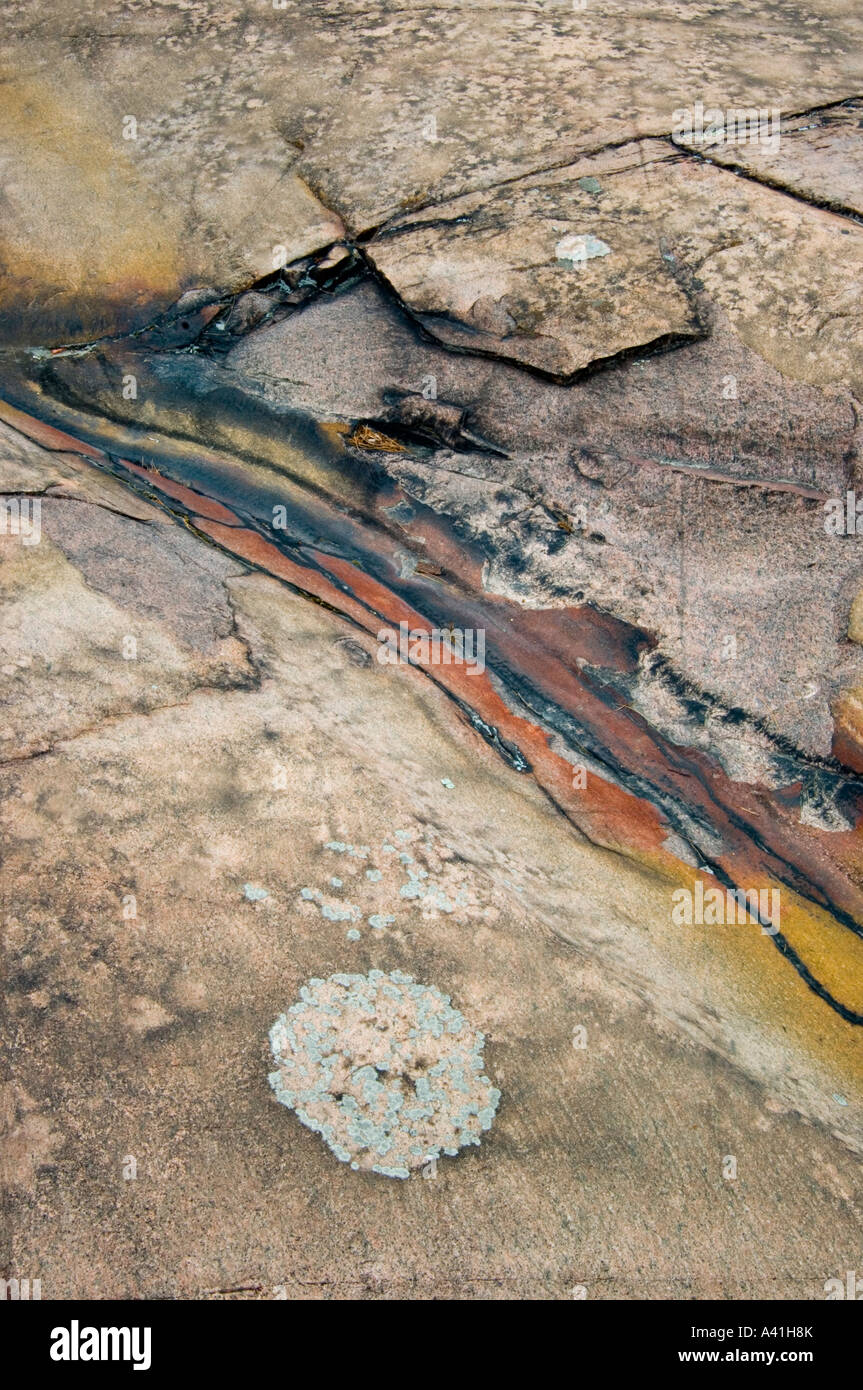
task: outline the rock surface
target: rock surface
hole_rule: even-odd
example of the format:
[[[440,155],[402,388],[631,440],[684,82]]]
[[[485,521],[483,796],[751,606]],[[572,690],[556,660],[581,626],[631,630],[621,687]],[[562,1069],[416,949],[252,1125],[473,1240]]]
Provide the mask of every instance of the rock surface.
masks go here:
[[[66,0],[47,9],[11,0],[0,15],[4,200],[0,209],[0,600],[0,760],[6,1010],[0,1116],[5,1197],[0,1276],[41,1278],[44,1298],[822,1298],[825,1281],[857,1266],[861,1215],[863,959],[863,573],[855,515],[860,465],[861,20],[840,0],[699,10],[688,24],[672,4],[397,6]],[[460,1154],[412,1153],[404,1182],[374,1171],[354,1131],[343,1164],[273,1094],[268,1031],[305,986],[376,973],[433,986],[480,1034],[495,1120]],[[779,146],[680,147],[676,117],[696,105],[782,110]],[[686,920],[677,909],[730,891],[756,897],[739,917]],[[340,1073],[331,1104],[379,1093],[380,1081]],[[403,624],[416,644],[410,662],[380,658]],[[475,668],[433,656],[470,632]],[[409,1054],[411,1087],[435,1059]]]
[[[502,188],[452,201],[390,223],[366,247],[370,258],[425,329],[442,343],[465,351],[506,357],[555,377],[566,378],[591,364],[661,340],[700,335],[695,310],[673,278],[663,255],[661,231],[643,214],[644,182],[638,162],[650,160],[650,147],[620,151],[612,165],[589,160],[562,171],[507,183]],[[601,168],[602,182],[594,175]]]
[[[186,288],[234,288],[273,269],[273,248],[284,247],[289,260],[337,238],[340,216],[354,233],[376,226],[402,209],[483,188],[640,136],[669,135],[676,111],[702,99],[706,105],[808,110],[858,93],[863,84],[863,25],[843,0],[820,0],[817,7],[749,0],[743,10],[698,12],[697,33],[673,4],[593,0],[582,9],[560,0],[525,5],[434,6],[417,16],[384,0],[370,7],[343,0],[324,12],[311,0],[288,6],[225,4],[220,0],[62,0],[47,7],[11,0],[0,19],[0,58],[4,72],[3,163],[6,194],[0,231],[4,268],[2,337],[18,342],[77,341],[145,323],[154,305],[164,309]]]
[[[112,651],[92,656],[88,728],[40,757],[5,767],[4,862],[17,891],[5,928],[11,1036],[17,1041],[16,1083],[30,1099],[10,1102],[11,1161],[31,1133],[9,1204],[13,1267],[39,1271],[45,1296],[275,1296],[286,1285],[292,1297],[566,1296],[579,1283],[593,1296],[818,1295],[822,1282],[851,1258],[859,1176],[857,1103],[840,1019],[821,1012],[816,1031],[805,1021],[822,1007],[753,927],[683,933],[669,922],[667,885],[583,840],[438,697],[421,673],[379,665],[370,642],[265,576],[219,577],[199,540],[195,560],[158,615],[123,606],[119,622],[140,635],[159,622],[167,643],[186,585],[206,562],[211,607],[227,584],[242,640],[257,674],[254,690],[202,687],[156,708],[103,720],[100,690],[106,682],[122,702],[126,667]],[[266,1030],[283,1004],[312,973],[405,967],[447,989],[487,1036],[486,1059],[503,1092],[499,1116],[484,1145],[400,1197],[383,1178],[353,1174],[275,1104],[267,1083]],[[381,935],[366,926],[358,943],[300,893],[307,884],[393,920]],[[399,895],[407,871],[382,846],[399,844],[464,906],[452,912]],[[722,1181],[722,1158],[738,1154],[740,1180]],[[64,617],[48,604],[41,615],[47,639]],[[139,522],[123,521],[131,561],[137,553]],[[368,859],[326,848],[327,843],[367,845]],[[41,738],[41,711],[30,707],[30,743]],[[249,903],[242,883],[263,885],[267,899]],[[740,1202],[755,1238],[740,1246]],[[802,1167],[818,1176],[802,1190],[796,1178]],[[397,1243],[374,1233],[395,1222]],[[40,876],[27,869],[38,844]]]
[[[853,99],[829,108],[781,121],[781,138],[775,149],[751,139],[728,146],[722,145],[701,150],[711,161],[731,167],[792,193],[809,202],[822,205],[841,213],[863,214],[863,161],[860,132],[863,127],[863,101]]]

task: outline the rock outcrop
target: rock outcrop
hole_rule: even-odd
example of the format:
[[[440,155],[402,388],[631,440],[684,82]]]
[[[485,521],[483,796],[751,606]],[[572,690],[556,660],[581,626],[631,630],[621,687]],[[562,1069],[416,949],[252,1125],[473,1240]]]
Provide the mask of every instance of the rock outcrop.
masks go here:
[[[2,1275],[42,1279],[43,1297],[497,1297],[815,1297],[859,1256],[863,990],[863,572],[860,513],[861,23],[845,4],[747,4],[684,24],[675,5],[393,7],[112,2],[6,5],[1,18],[3,200],[0,206],[1,766],[7,1033],[2,1097],[7,1229]],[[384,1005],[369,1035],[363,985],[343,1050],[326,1042],[330,979],[419,981],[483,1039],[482,1077],[455,1072],[430,1095],[429,1071],[450,1049],[405,1041],[403,1073],[386,1080],[406,1018]],[[300,1103],[285,1049],[277,1088],[347,1160],[342,1164],[274,1098],[267,1032],[303,988],[322,1013],[299,1052],[317,1091]],[[758,114],[743,144],[682,138],[679,118],[696,107]],[[384,1152],[400,1104],[413,1105],[393,1183]]]

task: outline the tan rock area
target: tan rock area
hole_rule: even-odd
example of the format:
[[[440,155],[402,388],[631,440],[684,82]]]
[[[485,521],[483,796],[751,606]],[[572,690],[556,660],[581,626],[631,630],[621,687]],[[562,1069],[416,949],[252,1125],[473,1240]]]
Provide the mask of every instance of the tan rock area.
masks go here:
[[[642,163],[651,157],[650,147],[622,150],[600,183],[589,160],[567,170],[505,185],[498,191],[470,195],[390,224],[369,245],[370,258],[431,335],[451,347],[508,357],[557,377],[569,377],[592,362],[663,339],[700,335],[697,317],[662,256],[660,231],[644,217]],[[661,160],[665,152],[660,144],[654,153]]]
[[[838,211],[863,215],[863,167],[861,163],[860,132],[863,119],[863,101],[851,99],[822,110],[787,118],[780,123],[781,139],[774,149],[749,138],[733,145],[702,146],[698,151],[712,161],[732,167],[809,201]]]
[[[863,1132],[863,467],[861,460],[863,233],[863,16],[845,0],[745,0],[731,7],[611,0],[394,4],[387,0],[7,0],[0,14],[0,859],[4,1017],[0,1044],[0,1281],[39,1281],[43,1300],[817,1300],[860,1264]],[[690,139],[684,131],[723,118],[724,139]]]
[[[425,328],[447,345],[505,355],[564,378],[590,363],[668,335],[699,335],[699,323],[682,292],[703,290],[713,306],[725,312],[741,340],[786,375],[817,384],[846,384],[861,392],[859,293],[863,263],[863,229],[856,223],[786,197],[706,163],[665,153],[659,142],[647,142],[555,172],[510,183],[495,196],[474,195],[395,222],[369,244],[370,257]]]
[[[863,83],[863,25],[843,0],[780,6],[764,0],[726,11],[703,8],[686,22],[677,5],[594,0],[582,8],[557,0],[528,5],[446,4],[413,14],[409,7],[299,4],[111,0],[110,4],[11,0],[0,19],[3,84],[3,337],[17,341],[79,340],[146,322],[146,314],[198,286],[232,287],[272,270],[275,247],[290,260],[336,238],[341,215],[355,232],[377,225],[402,207],[480,188],[638,136],[670,134],[675,112],[701,98],[708,104],[804,110],[854,94]]]
[[[17,1092],[8,1098],[12,1264],[41,1272],[43,1296],[202,1297],[239,1287],[271,1297],[286,1284],[292,1297],[566,1297],[580,1283],[595,1297],[815,1296],[832,1269],[852,1260],[861,1137],[839,1020],[823,1019],[820,1047],[801,1025],[813,996],[793,975],[777,975],[770,941],[750,925],[723,942],[703,928],[687,940],[669,921],[669,886],[590,846],[441,702],[422,675],[380,666],[369,641],[266,577],[225,575],[198,541],[170,591],[107,605],[105,575],[80,571],[73,537],[58,529],[48,560],[34,562],[29,591],[42,596],[42,650],[66,640],[67,624],[47,589],[61,562],[75,575],[64,587],[90,628],[81,725],[58,730],[50,752],[4,769],[4,863],[12,885],[4,937]],[[345,1168],[275,1102],[267,1083],[266,1029],[310,975],[397,968],[443,987],[486,1036],[486,1067],[504,1094],[494,1129],[479,1148],[403,1185]],[[222,609],[228,599],[255,677],[253,690],[191,683],[176,629],[178,607]],[[400,895],[409,873],[386,844],[408,855],[462,905],[450,912]],[[78,503],[106,544],[139,554],[138,523]],[[304,887],[362,911],[359,941],[302,894]],[[44,737],[42,708],[8,689],[30,745]],[[159,674],[163,694],[145,711],[130,705],[130,666],[143,685]],[[123,626],[140,638],[138,661],[117,661],[114,636]],[[724,1182],[721,1162],[736,1153],[740,1179]],[[815,1177],[801,1191],[794,1178],[802,1165]],[[393,919],[381,932],[368,927],[371,914]],[[244,884],[263,888],[266,898],[249,902]],[[799,1232],[792,1248],[783,1235],[789,1219]],[[189,545],[173,527],[167,545]]]

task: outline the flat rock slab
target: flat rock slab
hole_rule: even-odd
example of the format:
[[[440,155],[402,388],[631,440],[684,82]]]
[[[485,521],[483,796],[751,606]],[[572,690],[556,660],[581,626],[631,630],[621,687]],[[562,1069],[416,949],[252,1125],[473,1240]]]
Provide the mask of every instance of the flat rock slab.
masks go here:
[[[197,63],[180,72],[171,60],[162,79],[160,54],[150,49],[133,72],[124,63],[103,83],[95,80],[95,69],[67,63],[62,81],[36,64],[36,55],[15,53],[19,63],[0,67],[4,98],[0,118],[0,172],[4,193],[0,222],[0,340],[7,343],[52,345],[89,340],[107,334],[140,329],[190,290],[234,291],[341,236],[343,224],[290,168],[292,158],[266,112],[237,98],[228,102],[221,122],[206,127],[205,112],[182,115],[161,108],[154,94],[167,77],[170,89],[204,79]]]
[[[863,216],[863,100],[851,100],[832,108],[781,121],[778,144],[775,148],[768,140],[749,140],[745,143],[703,147],[701,152],[711,161],[740,170],[765,182],[773,183],[808,200],[839,211],[849,211]]]
[[[566,170],[508,184],[487,194],[470,195],[398,220],[373,239],[367,249],[370,259],[421,324],[435,338],[450,347],[504,357],[557,378],[567,378],[594,363],[663,340],[697,336],[702,332],[692,303],[674,279],[662,254],[660,228],[643,215],[645,180],[641,165],[653,157],[668,158],[663,147],[635,146],[619,152],[613,162],[584,161]]]
[[[331,7],[323,24],[313,0],[294,9],[292,44],[297,53],[343,65],[344,77],[324,91],[306,85],[307,110],[295,119],[305,141],[300,170],[356,231],[375,226],[394,211],[491,186],[503,179],[558,165],[592,151],[641,136],[667,134],[674,128],[674,110],[702,101],[720,107],[777,107],[784,112],[805,110],[861,91],[861,16],[841,0],[791,1],[749,0],[733,9],[700,7],[696,20],[672,0],[648,4],[593,0],[577,10],[570,0],[539,0],[527,7],[486,0],[467,6],[424,6],[419,22],[415,10],[394,0],[368,5],[342,2]],[[273,31],[261,17],[255,54],[274,43]],[[293,103],[294,88],[281,94],[282,104]]]
[[[370,242],[369,256],[422,326],[444,344],[471,352],[491,352],[563,377],[580,367],[663,337],[704,332],[686,297],[694,297],[708,325],[719,308],[743,343],[786,376],[822,387],[842,386],[859,395],[863,381],[858,304],[863,276],[863,228],[856,222],[701,159],[663,154],[674,147],[651,140],[534,180],[516,181],[495,193],[459,199],[396,222]],[[565,260],[585,238],[593,238],[585,260]],[[597,240],[611,249],[596,255]]]
[[[200,686],[234,688],[248,684],[253,675],[244,644],[238,639],[224,581],[242,568],[167,520],[111,478],[70,455],[46,452],[4,425],[0,440],[0,486],[13,480],[23,493],[37,493],[28,539],[13,532],[0,536],[0,598],[5,616],[0,644],[0,761],[12,762],[43,752],[100,721],[165,705],[175,706]],[[129,514],[119,514],[120,493],[128,499]]]
[[[404,210],[481,189],[635,138],[669,134],[676,110],[702,98],[707,105],[807,109],[859,92],[863,83],[863,22],[843,0],[748,1],[731,9],[701,10],[695,26],[672,0],[646,6],[599,0],[575,10],[570,0],[544,0],[531,6],[484,3],[422,7],[421,15],[395,0],[366,4],[304,0],[277,9],[267,0],[249,6],[204,0],[164,0],[148,6],[123,0],[60,0],[48,7],[16,1],[0,14],[0,58],[4,96],[0,141],[5,196],[0,216],[2,335],[17,342],[66,342],[140,326],[189,287],[237,288],[272,269],[275,249],[284,246],[289,260],[335,239],[342,221],[357,234]]]
[[[863,384],[863,354],[860,331],[860,291],[863,284],[863,225],[699,159],[682,158],[670,164],[656,163],[645,165],[645,207],[662,228],[673,256],[711,303],[723,311],[740,339],[786,377],[825,388],[843,386],[859,397]]]

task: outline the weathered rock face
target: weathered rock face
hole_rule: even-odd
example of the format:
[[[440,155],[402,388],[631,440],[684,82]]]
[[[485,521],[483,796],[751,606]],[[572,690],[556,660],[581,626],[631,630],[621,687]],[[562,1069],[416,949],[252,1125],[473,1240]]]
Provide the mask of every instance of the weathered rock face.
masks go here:
[[[637,137],[672,133],[676,110],[702,100],[706,106],[807,110],[857,93],[863,85],[863,24],[843,0],[819,0],[818,6],[749,0],[744,9],[699,13],[696,35],[672,2],[643,5],[597,0],[577,10],[566,0],[546,0],[528,9],[489,4],[423,10],[421,20],[402,6],[340,4],[323,13],[318,3],[238,5],[220,1],[60,0],[49,5],[13,0],[0,17],[4,102],[0,141],[5,197],[0,233],[4,268],[2,338],[19,342],[79,341],[140,325],[192,287],[236,288],[288,261],[336,238],[341,215],[354,233],[373,228],[403,209],[480,189]]]
[[[0,550],[3,832],[11,1060],[0,1111],[11,1200],[8,1272],[43,1278],[43,1297],[270,1296],[569,1296],[820,1296],[826,1279],[856,1264],[863,1109],[859,1032],[863,1017],[863,631],[858,528],[861,232],[860,22],[844,5],[747,5],[682,24],[675,6],[480,6],[423,10],[121,2],[4,7],[0,235]],[[694,105],[782,111],[778,144],[686,145],[675,128]],[[391,992],[375,1007],[363,982],[408,979],[449,1000],[427,1049]],[[277,1095],[325,1138],[343,1165],[273,1097],[267,1031],[296,998],[319,1011],[291,1054],[279,1034]],[[331,979],[353,981],[345,1038],[327,1041]],[[485,1040],[472,1091],[477,1048],[437,1045],[444,1016]]]
[[[659,341],[699,335],[700,329],[694,308],[672,276],[662,254],[660,229],[643,215],[644,185],[638,162],[666,152],[649,146],[622,150],[611,165],[589,160],[564,170],[506,184],[502,188],[456,200],[392,222],[368,244],[367,255],[426,329],[446,346],[505,357],[557,377],[569,377],[592,363]],[[605,183],[595,176],[600,167]]]
[[[851,478],[855,459],[857,415],[850,391],[810,388],[781,373],[740,342],[722,311],[715,311],[709,338],[688,344],[685,351],[651,355],[578,380],[577,388],[566,388],[534,378],[506,363],[446,351],[422,337],[386,291],[367,281],[334,298],[322,297],[301,313],[243,339],[227,355],[223,390],[238,386],[273,405],[283,402],[322,417],[377,417],[394,426],[421,407],[430,418],[454,404],[478,439],[492,445],[503,459],[521,457],[534,469],[552,455],[568,462],[565,478],[616,481],[648,464],[769,486],[789,483],[827,496],[841,492]],[[470,469],[480,475],[494,468],[501,474],[515,465],[488,457],[471,459]]]
[[[710,306],[723,312],[741,341],[787,376],[819,385],[842,384],[860,392],[863,371],[855,308],[863,272],[863,228],[699,161],[670,155],[660,142],[643,142],[538,178],[508,183],[498,194],[457,200],[394,223],[369,243],[368,255],[426,329],[447,345],[495,353],[562,376],[661,337],[701,333],[696,314],[671,272],[692,298],[701,290]]]
[[[116,629],[138,638],[135,661],[114,642],[78,655],[89,670],[80,722],[41,756],[4,767],[4,868],[16,890],[4,924],[15,1069],[6,1115],[12,1268],[40,1273],[44,1295],[213,1296],[242,1285],[262,1296],[407,1296],[566,1296],[577,1282],[605,1295],[696,1296],[759,1293],[766,1282],[813,1296],[847,1257],[859,1171],[855,1052],[844,1023],[789,969],[757,926],[680,929],[670,919],[670,881],[581,837],[527,778],[511,769],[418,669],[380,665],[375,641],[266,576],[220,572],[205,542],[159,523],[165,546],[186,558],[168,590],[155,588],[147,609],[112,589]],[[486,1037],[485,1063],[503,1098],[482,1146],[404,1184],[352,1172],[272,1099],[267,1029],[310,976],[402,970],[443,989]],[[217,614],[229,600],[252,684],[187,673],[197,633],[178,643],[176,611],[192,606]],[[93,541],[86,582],[70,534],[57,532],[52,543],[93,603],[109,601],[93,558],[104,546],[136,565],[142,524],[82,501]],[[720,1175],[725,1154],[739,1154],[754,1239],[740,1248],[736,1194]],[[137,709],[126,697],[129,667],[149,676],[158,657],[162,685]],[[57,641],[67,618],[48,591],[39,613],[44,648]],[[18,703],[21,741],[40,746],[43,714],[23,693]],[[345,1244],[345,1233],[396,1225],[396,1243],[375,1235],[370,1255]],[[43,562],[39,546],[20,549],[35,604]],[[793,1244],[775,1213],[777,1191],[796,1226]],[[820,1173],[815,1187],[799,1187],[801,1165]],[[664,1147],[656,1151],[656,1106],[663,1107]],[[435,890],[420,898],[401,891],[418,880]],[[106,618],[90,607],[95,632],[109,634]],[[684,1176],[701,1174],[696,1197]],[[13,676],[3,696],[15,709]]]
[[[841,212],[863,215],[863,157],[860,134],[863,123],[863,101],[852,99],[827,108],[780,121],[780,138],[777,142],[753,139],[750,131],[745,139],[697,145],[687,144],[683,148],[696,148],[704,157],[753,176],[763,183],[772,184],[807,201]]]
[[[144,430],[162,426],[198,441],[190,449],[166,444],[187,483],[220,487],[223,501],[251,505],[265,526],[279,503],[295,508],[308,484],[367,511],[387,478],[405,498],[402,510],[378,509],[408,572],[426,555],[422,512],[444,517],[468,552],[470,582],[521,605],[559,609],[589,603],[657,636],[660,652],[694,699],[743,712],[758,726],[743,742],[763,748],[763,733],[786,740],[805,756],[830,757],[835,699],[862,675],[858,645],[846,641],[848,608],[863,579],[855,548],[825,530],[825,498],[844,496],[854,477],[857,430],[853,396],[839,387],[826,393],[784,377],[738,341],[723,318],[705,343],[599,373],[573,389],[544,382],[509,365],[451,353],[424,342],[398,306],[369,281],[243,338],[223,360],[112,351],[55,359],[40,373],[41,397],[94,402],[105,417],[123,415],[129,423],[104,446],[121,455],[138,457]],[[392,452],[320,448],[296,407],[347,429],[356,418],[376,418],[385,430],[424,419],[430,447]],[[201,444],[266,460],[268,473],[254,473],[245,465],[229,485],[216,452],[201,472]],[[676,735],[726,756],[719,728],[705,710],[706,724],[686,718]],[[461,420],[458,448],[432,448],[434,434]],[[139,398],[124,403],[122,383],[133,373]],[[800,604],[812,617],[801,632]],[[764,774],[760,753],[751,770]]]
[[[344,231],[340,218],[324,206],[291,166],[297,158],[248,76],[223,80],[232,60],[215,33],[194,43],[189,33],[178,53],[175,36],[160,31],[166,6],[138,30],[134,12],[116,14],[117,35],[105,40],[81,30],[75,5],[57,7],[21,41],[9,45],[18,18],[6,8],[0,26],[7,40],[0,61],[3,101],[0,116],[0,167],[5,193],[0,228],[0,341],[24,344],[76,342],[144,327],[187,292],[208,291],[181,309],[180,318],[190,317],[221,292],[235,290],[336,239]],[[248,54],[235,20],[232,26],[235,62]]]

